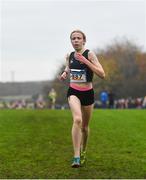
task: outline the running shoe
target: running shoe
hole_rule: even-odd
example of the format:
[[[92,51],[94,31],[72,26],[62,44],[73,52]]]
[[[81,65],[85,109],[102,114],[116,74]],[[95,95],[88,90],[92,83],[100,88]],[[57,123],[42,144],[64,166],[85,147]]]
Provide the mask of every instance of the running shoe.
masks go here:
[[[73,168],[79,168],[80,166],[80,157],[74,157],[73,160],[73,162],[71,166]]]
[[[84,165],[86,160],[86,151],[81,151],[80,158],[81,156],[81,163],[80,161],[81,165]]]

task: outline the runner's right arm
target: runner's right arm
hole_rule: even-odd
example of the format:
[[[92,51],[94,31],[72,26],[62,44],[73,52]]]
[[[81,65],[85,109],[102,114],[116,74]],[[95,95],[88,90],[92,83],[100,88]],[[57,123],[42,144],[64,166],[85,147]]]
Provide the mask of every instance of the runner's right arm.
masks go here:
[[[66,79],[69,72],[70,71],[69,66],[69,54],[67,54],[66,57],[66,66],[64,70],[60,76],[60,80],[65,80]]]

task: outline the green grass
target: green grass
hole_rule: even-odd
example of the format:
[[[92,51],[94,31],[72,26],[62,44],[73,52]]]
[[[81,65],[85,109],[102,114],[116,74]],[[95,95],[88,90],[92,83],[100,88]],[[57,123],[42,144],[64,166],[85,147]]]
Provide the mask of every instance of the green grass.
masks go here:
[[[79,179],[86,178],[90,179],[107,178],[105,179],[116,178],[132,179],[135,178],[146,178],[146,110],[95,110],[90,124],[90,135],[87,152],[88,160],[85,167],[82,167],[78,169],[73,169],[70,167],[73,151],[71,139],[71,132],[72,120],[70,111],[66,110],[1,110],[0,113],[0,178],[25,179],[35,178],[44,179],[56,178],[65,179],[67,178],[72,179]]]

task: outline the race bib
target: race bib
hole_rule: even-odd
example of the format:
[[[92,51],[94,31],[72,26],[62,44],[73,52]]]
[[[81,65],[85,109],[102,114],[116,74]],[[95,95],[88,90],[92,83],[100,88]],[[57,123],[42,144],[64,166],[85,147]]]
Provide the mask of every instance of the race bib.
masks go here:
[[[71,69],[70,72],[70,82],[87,82],[86,73],[85,69]]]

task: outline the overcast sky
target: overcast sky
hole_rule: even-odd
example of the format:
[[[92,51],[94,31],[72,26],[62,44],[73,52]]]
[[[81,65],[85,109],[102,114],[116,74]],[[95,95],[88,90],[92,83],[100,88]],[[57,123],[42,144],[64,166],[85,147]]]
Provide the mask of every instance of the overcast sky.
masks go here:
[[[1,17],[0,21],[1,25],[0,34],[0,47],[1,51],[0,66],[0,81],[5,82],[14,80],[15,81],[26,81],[49,80],[54,77],[55,74],[61,64],[63,65],[65,54],[73,50],[69,38],[71,31],[75,29],[80,29],[86,34],[87,38],[86,47],[90,49],[104,48],[104,47],[112,42],[115,38],[118,39],[125,37],[133,41],[138,45],[142,47],[146,50],[146,5],[145,0],[139,0],[135,1],[131,0],[121,0],[114,1],[104,0],[100,1],[96,0],[85,1],[81,0],[68,1],[56,0],[52,1],[48,0],[1,0],[0,4],[1,10]]]

